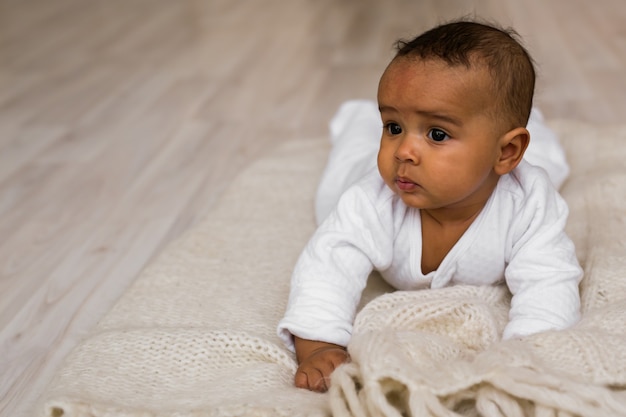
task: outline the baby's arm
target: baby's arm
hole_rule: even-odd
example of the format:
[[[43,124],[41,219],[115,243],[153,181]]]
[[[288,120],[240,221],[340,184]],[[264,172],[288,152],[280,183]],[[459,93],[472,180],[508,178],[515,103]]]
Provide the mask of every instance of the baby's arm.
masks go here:
[[[577,260],[574,245],[564,231],[568,214],[567,204],[558,193],[548,186],[548,180],[529,184],[535,194],[526,200],[527,204],[525,210],[517,215],[521,232],[515,241],[512,256],[505,272],[507,283],[513,295],[511,303],[510,320],[504,331],[503,338],[523,337],[532,334],[549,330],[562,330],[575,324],[580,319],[580,298],[578,286],[582,277],[582,270]]]
[[[278,325],[278,335],[289,349],[296,352],[299,366],[295,380],[297,386],[317,391],[325,391],[328,386],[328,378],[335,367],[347,360],[346,346],[351,338],[352,325],[363,290],[373,268],[384,270],[388,268],[393,257],[394,219],[392,195],[377,172],[373,171],[371,177],[359,185],[353,187],[343,194],[337,206],[315,232],[298,259],[292,275],[289,299],[285,314]]]
[[[294,336],[294,342],[299,366],[295,376],[295,386],[319,392],[326,392],[330,386],[329,379],[332,372],[340,365],[348,360],[348,355],[345,347],[338,345],[324,342],[302,339]]]

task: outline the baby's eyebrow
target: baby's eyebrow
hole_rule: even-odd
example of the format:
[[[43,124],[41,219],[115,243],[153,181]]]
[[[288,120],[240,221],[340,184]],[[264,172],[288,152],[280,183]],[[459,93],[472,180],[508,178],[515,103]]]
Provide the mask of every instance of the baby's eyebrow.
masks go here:
[[[462,121],[455,117],[446,114],[433,111],[422,111],[418,110],[416,113],[423,117],[427,117],[433,119],[438,120],[452,124],[456,126],[462,126]]]
[[[379,105],[379,107],[378,108],[381,113],[386,111],[389,112],[397,111],[394,107],[390,106],[383,105]]]
[[[415,113],[423,117],[449,123],[459,127],[462,126],[462,122],[460,119],[441,112],[436,111],[420,110],[414,110]],[[390,112],[398,112],[398,110],[392,106],[386,105],[379,105],[379,113]]]

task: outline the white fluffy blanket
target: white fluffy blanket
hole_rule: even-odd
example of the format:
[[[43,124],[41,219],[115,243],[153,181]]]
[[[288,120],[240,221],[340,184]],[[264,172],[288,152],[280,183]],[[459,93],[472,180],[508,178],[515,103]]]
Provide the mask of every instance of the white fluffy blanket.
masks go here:
[[[550,124],[560,134],[572,171],[562,191],[571,208],[569,231],[586,274],[582,284],[583,318],[579,325],[567,331],[540,334],[522,341],[500,342],[498,335],[506,319],[508,295],[504,288],[455,287],[438,290],[393,293],[374,275],[365,295],[349,349],[353,361],[335,371],[331,392],[321,395],[293,388],[292,380],[296,365],[293,355],[284,349],[274,331],[286,305],[291,268],[314,227],[313,195],[329,149],[326,139],[289,142],[253,165],[239,177],[203,223],[186,233],[147,268],[94,330],[67,359],[44,394],[37,409],[40,416],[198,416],[502,416],[626,416],[626,268],[626,127],[600,127],[565,121]]]

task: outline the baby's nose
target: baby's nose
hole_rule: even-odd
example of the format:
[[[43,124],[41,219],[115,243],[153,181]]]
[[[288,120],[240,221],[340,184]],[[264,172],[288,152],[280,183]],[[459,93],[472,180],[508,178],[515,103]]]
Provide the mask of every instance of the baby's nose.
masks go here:
[[[418,138],[407,135],[400,140],[396,149],[395,156],[396,159],[401,162],[405,162],[415,164],[419,163],[420,156]]]

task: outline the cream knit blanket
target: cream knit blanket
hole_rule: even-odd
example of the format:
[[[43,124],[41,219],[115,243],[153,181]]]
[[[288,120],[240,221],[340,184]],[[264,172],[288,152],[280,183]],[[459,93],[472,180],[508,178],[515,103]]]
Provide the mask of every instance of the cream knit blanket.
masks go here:
[[[498,336],[506,320],[508,295],[504,288],[455,287],[438,290],[390,293],[377,276],[371,278],[349,349],[353,361],[334,372],[331,392],[322,395],[294,388],[292,381],[296,365],[293,355],[285,350],[274,331],[287,303],[291,268],[313,229],[313,195],[328,152],[327,140],[291,141],[255,163],[239,177],[204,221],[170,246],[140,276],[91,334],[72,352],[43,395],[37,411],[40,416],[154,416],[458,416],[626,416],[626,127],[601,127],[563,121],[550,124],[561,136],[572,170],[562,193],[570,205],[569,231],[586,274],[582,284],[583,320],[571,330],[540,334],[521,341],[500,342]]]

